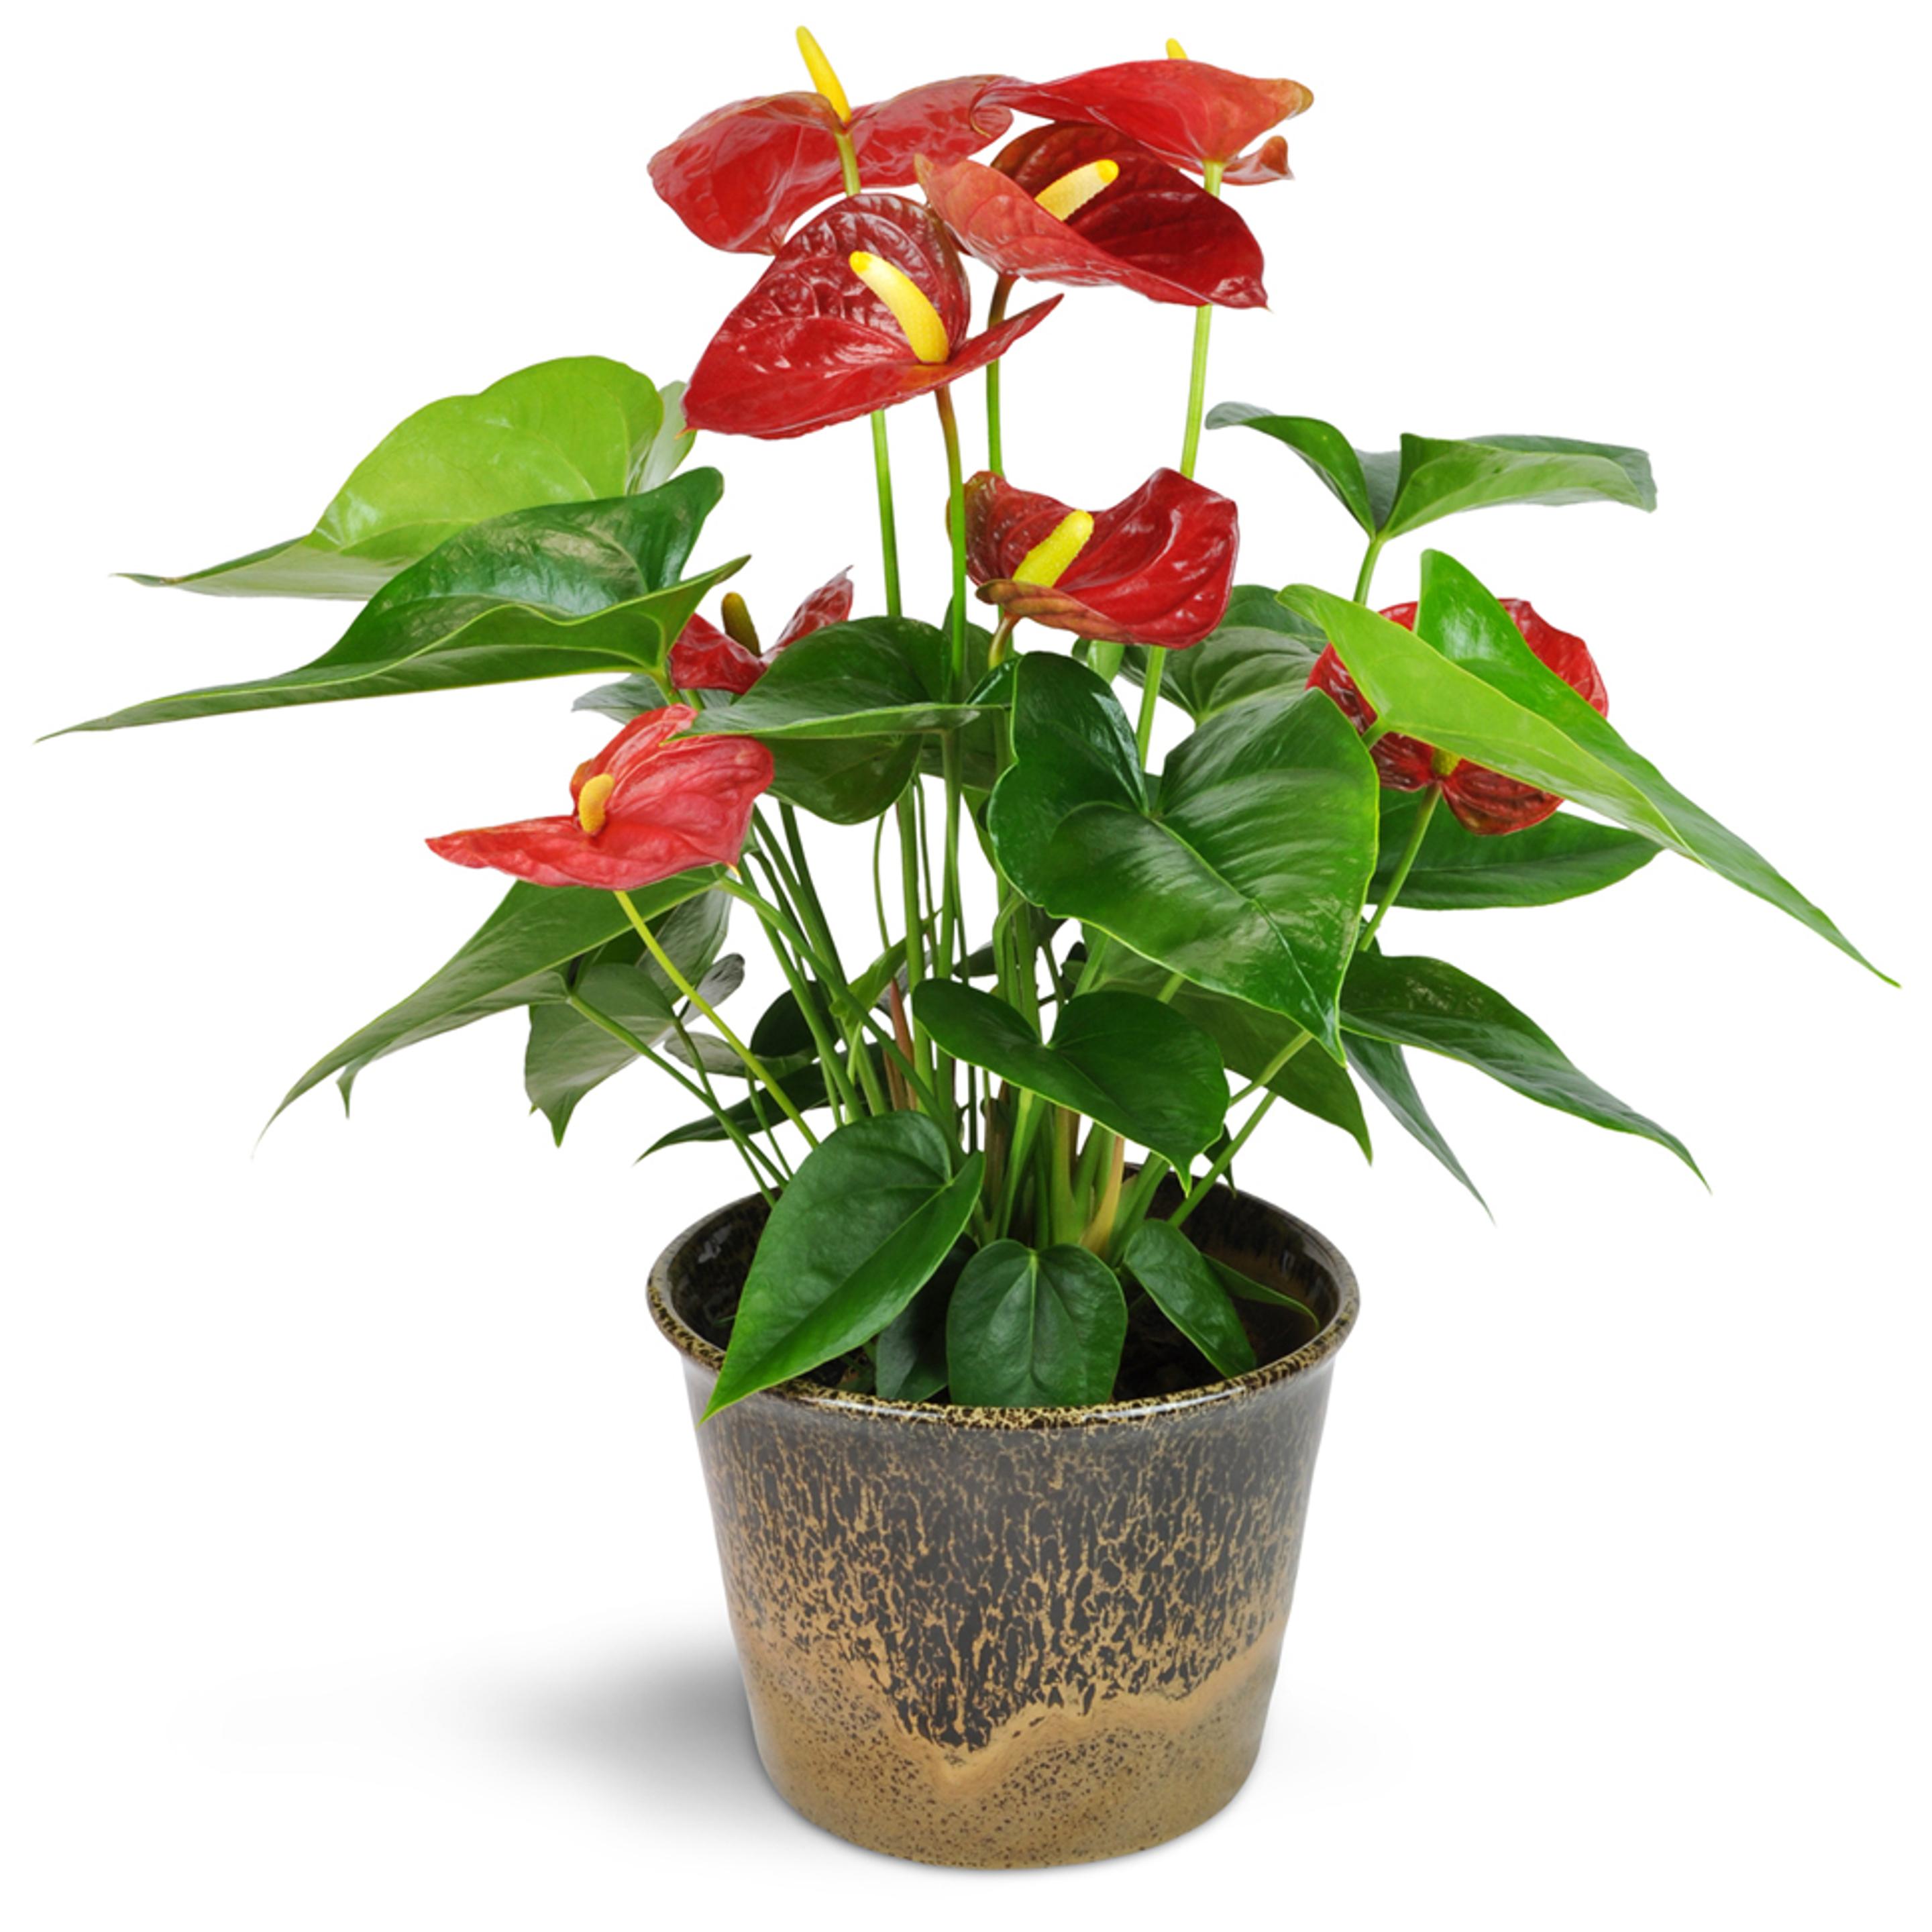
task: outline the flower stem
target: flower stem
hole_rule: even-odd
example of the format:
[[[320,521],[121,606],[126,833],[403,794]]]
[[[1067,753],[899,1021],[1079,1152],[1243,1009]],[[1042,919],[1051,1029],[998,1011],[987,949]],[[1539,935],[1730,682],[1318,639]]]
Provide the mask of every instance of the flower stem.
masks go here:
[[[1182,476],[1192,478],[1198,457],[1204,398],[1210,333],[1213,314],[1211,304],[1204,304],[1196,310],[1186,422],[1180,468]],[[1221,185],[1222,164],[1210,160],[1204,167],[1203,184],[1208,194],[1218,196]]]
[[[1439,783],[1430,785],[1389,884],[1372,917],[1359,936],[1354,950],[1357,955],[1366,950],[1374,938],[1385,915],[1400,894],[1418,859],[1428,829],[1442,795],[1442,788]]]
[[[668,980],[691,1004],[708,1019],[728,1047],[737,1054],[754,1078],[767,1088],[781,1109],[800,1131],[809,1146],[817,1148],[818,1138],[782,1087],[750,1048],[742,1040],[691,983],[663,948],[626,892],[619,891],[614,896],[645,946]]]
[[[1143,770],[1147,766],[1167,652],[1159,646],[1148,646],[1136,735],[1138,757]]]
[[[1378,534],[1371,538],[1364,556],[1353,594],[1353,602],[1366,604],[1384,538]]]
[[[1004,475],[1000,380],[1000,360],[996,359],[987,367],[986,394],[989,470],[996,475]],[[988,305],[986,327],[989,333],[1004,320],[1006,305],[1013,284],[1012,278],[1002,276],[997,280]]]

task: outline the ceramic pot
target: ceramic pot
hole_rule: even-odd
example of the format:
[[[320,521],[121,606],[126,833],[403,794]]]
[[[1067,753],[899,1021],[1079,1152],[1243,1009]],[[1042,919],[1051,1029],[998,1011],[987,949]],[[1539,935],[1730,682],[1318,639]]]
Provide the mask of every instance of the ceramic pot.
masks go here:
[[[1199,1825],[1235,1796],[1256,1756],[1286,1623],[1334,1358],[1357,1316],[1358,1295],[1349,1267],[1320,1234],[1276,1208],[1220,1192],[1197,1210],[1189,1231],[1203,1250],[1306,1301],[1323,1324],[1310,1342],[1263,1304],[1244,1304],[1264,1365],[1246,1376],[1154,1398],[1052,1411],[888,1402],[800,1381],[748,1397],[698,1429],[724,1581],[760,1756],[780,1794],[808,1820],[865,1847],[932,1864],[991,1868],[1097,1860],[1154,1845]],[[704,1409],[765,1211],[754,1198],[710,1215],[666,1250],[650,1276],[654,1318],[683,1356],[694,1416]]]

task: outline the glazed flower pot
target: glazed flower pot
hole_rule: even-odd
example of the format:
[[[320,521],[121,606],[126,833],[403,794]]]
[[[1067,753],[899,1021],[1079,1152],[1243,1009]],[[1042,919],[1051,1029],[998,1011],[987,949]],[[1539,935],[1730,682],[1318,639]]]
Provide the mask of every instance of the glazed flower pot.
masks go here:
[[[1155,1845],[1203,1822],[1240,1790],[1257,1753],[1288,1616],[1334,1358],[1356,1318],[1358,1294],[1348,1266],[1322,1236],[1278,1208],[1221,1192],[1202,1204],[1189,1230],[1204,1250],[1306,1301],[1322,1322],[1312,1341],[1264,1304],[1246,1305],[1262,1366],[1237,1379],[1090,1408],[1036,1411],[888,1402],[801,1380],[746,1398],[698,1431],[730,1612],[760,1758],[782,1796],[811,1821],[866,1847],[935,1864],[1003,1868],[1094,1861]],[[657,1324],[683,1355],[694,1416],[708,1400],[732,1312],[764,1217],[755,1199],[716,1212],[674,1242],[652,1270],[650,1298]]]

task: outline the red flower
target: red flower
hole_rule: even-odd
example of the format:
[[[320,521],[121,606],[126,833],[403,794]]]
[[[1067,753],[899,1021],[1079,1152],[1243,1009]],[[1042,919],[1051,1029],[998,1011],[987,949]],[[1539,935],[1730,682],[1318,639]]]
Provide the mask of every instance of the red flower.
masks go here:
[[[734,102],[704,117],[652,158],[649,172],[657,192],[700,239],[723,250],[774,254],[800,215],[843,190],[838,145],[838,116],[824,95],[799,92]],[[900,187],[912,182],[916,154],[943,161],[971,153],[1000,138],[1011,124],[1011,112],[986,100],[986,91],[1002,77],[978,75],[930,84],[855,110],[845,130],[855,149],[862,186]]]
[[[850,614],[854,596],[848,568],[816,590],[796,609],[772,648],[764,654],[699,616],[693,615],[674,645],[669,664],[671,682],[680,690],[716,690],[742,694],[751,689],[782,652],[800,638],[828,625],[844,621]]]
[[[1523,830],[1548,818],[1563,802],[1560,798],[1470,762],[1442,760],[1447,771],[1439,770],[1436,749],[1418,740],[1390,732],[1377,741],[1370,751],[1384,787],[1413,791],[1441,779],[1445,801],[1460,821],[1473,834],[1499,835]],[[1600,716],[1607,712],[1607,692],[1584,640],[1556,628],[1540,616],[1526,599],[1500,599],[1534,656],[1586,699]],[[1376,717],[1331,645],[1324,650],[1310,671],[1309,685],[1328,693],[1360,730],[1372,726]],[[1388,608],[1379,614],[1412,631],[1418,606],[1410,602]]]
[[[1004,275],[1088,286],[1120,285],[1157,302],[1245,308],[1264,304],[1261,249],[1239,214],[1151,152],[1109,129],[1076,122],[1030,130],[1008,146],[989,166],[964,159],[940,166],[921,158],[918,178],[930,202],[969,252]],[[1054,206],[1057,195],[1070,198],[1086,195],[1064,215]]]
[[[1058,302],[1056,296],[970,340],[970,293],[964,270],[946,230],[928,208],[900,196],[850,197],[814,219],[788,242],[748,295],[731,311],[698,363],[683,400],[691,428],[776,438],[799,435],[922,395],[998,359]],[[893,292],[898,310],[860,276],[860,263]]]
[[[579,885],[612,891],[637,890],[693,867],[737,861],[754,801],[772,781],[771,753],[753,740],[724,736],[676,738],[696,716],[689,706],[673,705],[642,713],[627,724],[597,757],[580,766],[571,781],[573,813],[446,835],[428,842],[432,850],[457,864],[496,869],[544,886]]]
[[[986,96],[988,103],[1052,120],[1088,122],[1112,128],[1178,166],[1202,172],[1208,163],[1220,163],[1226,182],[1248,183],[1286,177],[1286,142],[1277,136],[1252,153],[1242,151],[1279,122],[1306,110],[1313,99],[1309,90],[1292,80],[1252,79],[1201,62],[1172,58],[1128,62],[1088,71],[1041,86],[1011,80],[994,84]]]
[[[1088,515],[1042,494],[1018,490],[992,472],[979,472],[966,484],[967,565],[982,601],[997,604],[1007,619],[1025,618],[1091,639],[1186,647],[1204,638],[1221,620],[1231,594],[1239,543],[1236,505],[1169,470],[1160,470],[1120,503]]]

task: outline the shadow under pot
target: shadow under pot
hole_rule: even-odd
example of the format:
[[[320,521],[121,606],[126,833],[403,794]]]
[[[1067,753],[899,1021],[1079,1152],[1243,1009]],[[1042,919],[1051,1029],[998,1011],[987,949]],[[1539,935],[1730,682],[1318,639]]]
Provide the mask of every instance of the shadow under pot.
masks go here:
[[[1265,1304],[1244,1304],[1263,1364],[1249,1375],[1158,1396],[1052,1411],[886,1402],[800,1380],[748,1397],[698,1430],[736,1644],[760,1757],[778,1792],[807,1820],[866,1848],[935,1864],[983,1868],[1046,1866],[1104,1858],[1156,1845],[1202,1823],[1238,1792],[1256,1756],[1283,1638],[1334,1356],[1355,1320],[1358,1296],[1349,1267],[1322,1235],[1278,1208],[1220,1190],[1201,1205],[1188,1230],[1203,1250],[1312,1308],[1321,1324],[1270,1329]],[[709,1400],[731,1316],[765,1217],[755,1198],[712,1214],[669,1246],[652,1270],[650,1305],[659,1328],[683,1355],[694,1416]]]

